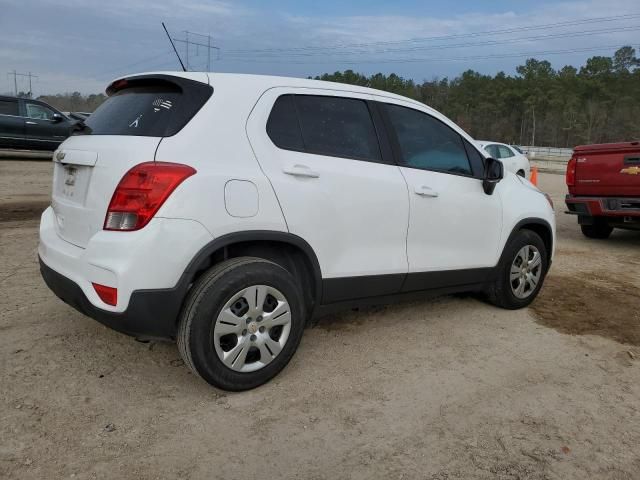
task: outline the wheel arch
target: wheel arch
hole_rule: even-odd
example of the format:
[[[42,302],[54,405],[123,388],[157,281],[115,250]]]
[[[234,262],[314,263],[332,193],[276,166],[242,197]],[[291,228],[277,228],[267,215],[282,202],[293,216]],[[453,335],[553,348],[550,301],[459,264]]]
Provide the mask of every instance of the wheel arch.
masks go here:
[[[206,245],[196,254],[187,267],[181,278],[179,283],[184,285],[186,298],[186,292],[202,273],[215,264],[230,258],[241,256],[255,256],[276,262],[302,280],[303,293],[310,312],[315,306],[319,305],[322,297],[322,277],[320,265],[314,250],[306,241],[297,235],[285,232],[262,230],[253,230],[227,234],[214,239]]]
[[[550,261],[554,246],[553,241],[553,231],[551,225],[544,219],[535,217],[531,217],[520,220],[513,228],[504,245],[503,250],[517,233],[522,230],[531,230],[540,236],[546,248]]]

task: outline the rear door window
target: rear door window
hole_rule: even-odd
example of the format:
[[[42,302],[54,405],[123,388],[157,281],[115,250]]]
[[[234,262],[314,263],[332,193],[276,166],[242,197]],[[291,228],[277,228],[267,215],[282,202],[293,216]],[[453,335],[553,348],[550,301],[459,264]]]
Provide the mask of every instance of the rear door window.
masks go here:
[[[328,96],[287,94],[279,97],[276,101],[267,122],[267,134],[276,146],[280,148],[314,154],[378,162],[381,161],[380,146],[368,105],[365,100]]]
[[[213,90],[210,86],[194,81],[177,78],[175,82],[157,78],[121,81],[120,86],[85,122],[86,127],[77,133],[81,134],[164,137],[173,135],[183,128],[209,98]]]
[[[0,100],[0,115],[4,115],[19,116],[19,109],[17,100]]]
[[[379,162],[381,158],[380,149],[374,125],[366,102],[362,100],[349,98],[326,96],[296,95],[295,103],[300,123],[304,145],[307,152],[323,155],[342,157]]]

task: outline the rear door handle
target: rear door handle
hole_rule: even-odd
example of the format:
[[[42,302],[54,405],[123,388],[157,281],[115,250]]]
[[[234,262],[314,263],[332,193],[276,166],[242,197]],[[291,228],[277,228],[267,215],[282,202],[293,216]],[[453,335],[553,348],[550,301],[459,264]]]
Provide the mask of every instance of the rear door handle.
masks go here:
[[[28,125],[38,125],[38,123],[36,122],[30,121],[26,121],[24,122]]]
[[[418,195],[425,197],[429,197],[434,198],[439,196],[438,192],[425,185],[421,185],[423,186],[419,186],[415,187],[415,193]]]
[[[292,166],[284,168],[283,171],[286,174],[294,176],[315,178],[319,178],[320,174],[312,169],[305,165],[296,164]]]

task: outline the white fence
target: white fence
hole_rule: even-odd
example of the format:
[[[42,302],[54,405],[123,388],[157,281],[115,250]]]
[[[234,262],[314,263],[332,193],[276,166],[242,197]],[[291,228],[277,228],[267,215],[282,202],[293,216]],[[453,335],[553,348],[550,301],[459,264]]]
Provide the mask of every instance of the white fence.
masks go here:
[[[531,146],[522,146],[520,147],[531,160],[539,159],[560,160],[569,160],[572,154],[573,150],[569,148],[545,147]]]
[[[558,173],[565,173],[567,161],[571,158],[573,150],[569,148],[543,147],[533,146],[522,146],[520,147],[529,159],[532,166],[536,166],[542,171]]]

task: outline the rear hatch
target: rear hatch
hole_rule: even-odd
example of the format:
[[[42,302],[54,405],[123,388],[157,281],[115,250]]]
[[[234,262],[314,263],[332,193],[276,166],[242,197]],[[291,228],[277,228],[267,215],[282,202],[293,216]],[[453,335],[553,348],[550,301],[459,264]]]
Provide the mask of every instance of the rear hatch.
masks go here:
[[[575,185],[570,187],[570,194],[581,196],[605,196],[628,197],[640,196],[640,142],[625,142],[627,143],[603,144],[579,146],[574,149],[575,167]]]
[[[203,73],[188,73],[188,78],[166,75],[143,75],[121,79],[111,84],[106,91],[109,97],[54,154],[54,166],[52,204],[56,217],[56,231],[61,238],[84,249],[92,236],[103,228],[106,212],[116,187],[126,172],[139,163],[154,161],[157,148],[162,138],[177,134],[194,116],[211,96],[213,90],[208,84],[208,76]]]

